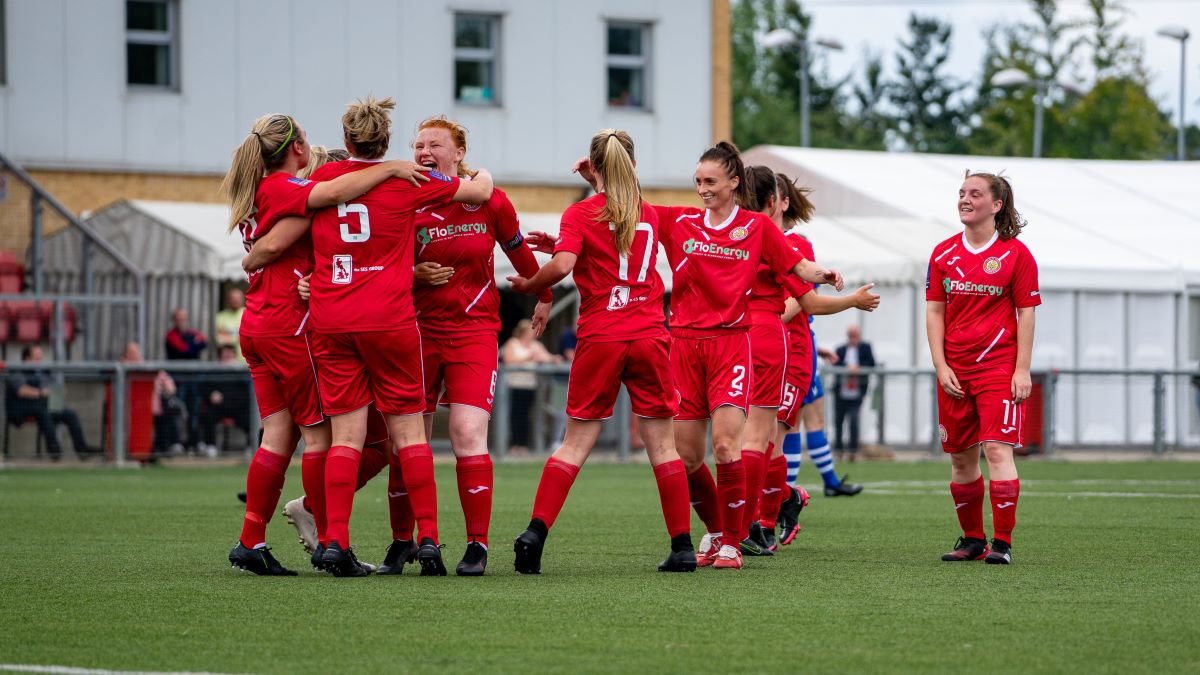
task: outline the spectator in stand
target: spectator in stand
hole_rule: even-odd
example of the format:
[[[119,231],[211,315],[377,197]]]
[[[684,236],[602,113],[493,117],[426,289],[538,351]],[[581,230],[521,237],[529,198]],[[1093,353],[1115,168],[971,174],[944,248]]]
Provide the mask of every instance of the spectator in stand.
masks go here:
[[[6,414],[9,421],[19,426],[32,417],[45,440],[48,453],[52,461],[59,461],[61,457],[61,448],[57,435],[57,426],[64,423],[68,428],[76,455],[82,460],[101,453],[99,449],[88,445],[84,438],[78,415],[72,410],[65,407],[60,411],[49,410],[50,378],[48,373],[41,371],[18,371],[6,377]],[[38,363],[43,361],[43,350],[37,346],[27,346],[22,351],[22,362],[27,363]]]
[[[861,406],[865,398],[869,380],[869,376],[858,374],[861,368],[871,368],[876,365],[870,344],[861,340],[861,327],[852,323],[847,329],[847,343],[836,347],[837,363],[849,369],[849,374],[837,376],[835,380],[835,439],[834,448],[838,455],[838,462],[842,459],[843,453],[848,453],[849,461],[855,462],[859,448],[859,423]],[[848,423],[848,443],[844,442],[845,438],[843,434]]]
[[[506,371],[505,379],[510,391],[510,452],[514,454],[524,454],[528,452],[530,439],[530,411],[534,400],[537,387],[537,374],[530,370],[518,370]],[[501,351],[502,362],[507,366],[534,366],[540,363],[552,363],[561,362],[563,358],[552,354],[537,340],[530,320],[522,319],[517,324],[511,337],[504,344]]]
[[[573,324],[562,333],[559,339],[558,346],[558,353],[562,356],[565,361],[570,362],[574,361],[575,352],[577,344],[577,337],[575,325]]]
[[[200,360],[201,354],[209,345],[203,333],[189,325],[188,311],[181,307],[175,309],[172,314],[172,327],[165,336],[166,356],[168,360]],[[178,373],[173,376],[178,386],[178,396],[182,401],[187,412],[187,433],[186,444],[190,450],[197,448],[199,441],[200,390],[194,376],[184,373]]]
[[[165,371],[159,370],[156,374],[154,384],[154,396],[151,405],[154,429],[153,452],[154,456],[167,455],[179,455],[183,453],[179,424],[183,411],[183,405],[177,396],[175,381]],[[140,345],[137,341],[129,341],[120,360],[124,363],[142,363],[144,359]]]
[[[228,420],[236,427],[249,434],[250,387],[245,375],[239,374],[236,379],[231,378],[208,382],[204,388],[200,416],[202,438],[199,453],[211,457],[216,457],[219,452],[215,442],[217,428]],[[241,364],[233,347],[226,345],[218,348],[218,363],[228,368]]]
[[[218,348],[229,346],[234,349],[236,362],[245,364],[245,360],[242,356],[239,338],[239,330],[245,306],[245,294],[240,288],[230,288],[226,295],[225,308],[218,312],[215,317],[215,326],[216,332],[215,341]]]

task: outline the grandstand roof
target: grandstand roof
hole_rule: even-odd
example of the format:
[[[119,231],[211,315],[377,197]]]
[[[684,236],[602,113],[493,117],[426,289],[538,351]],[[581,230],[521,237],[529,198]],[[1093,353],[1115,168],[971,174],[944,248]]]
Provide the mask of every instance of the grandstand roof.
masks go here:
[[[1200,213],[1189,193],[1200,184],[1200,163],[1011,158],[904,153],[889,153],[768,146],[760,146],[745,152],[746,164],[764,164],[797,178],[799,183],[815,188],[812,197],[819,216],[834,220],[866,240],[880,244],[914,262],[922,276],[932,244],[960,229],[954,206],[956,190],[966,170],[1001,172],[1012,181],[1018,208],[1030,223],[1022,238],[1038,259],[1043,287],[1065,289],[1173,290],[1200,282]],[[835,245],[825,245],[814,230],[814,244],[819,257],[835,266],[843,255]]]

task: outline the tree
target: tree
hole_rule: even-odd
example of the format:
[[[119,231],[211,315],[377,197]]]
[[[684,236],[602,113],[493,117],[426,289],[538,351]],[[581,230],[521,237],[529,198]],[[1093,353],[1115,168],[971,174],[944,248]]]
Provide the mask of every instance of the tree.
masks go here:
[[[951,26],[934,18],[924,18],[911,14],[908,25],[910,36],[908,41],[900,40],[901,51],[897,54],[898,79],[889,85],[890,100],[896,109],[893,119],[897,135],[907,149],[922,152],[960,153],[966,149],[962,131],[966,122],[956,94],[960,83],[941,72],[949,56]]]
[[[1145,84],[1148,80],[1147,73],[1142,60],[1142,46],[1141,42],[1127,35],[1118,32],[1125,21],[1128,11],[1118,0],[1087,0],[1092,14],[1086,25],[1092,31],[1084,38],[1093,51],[1091,60],[1097,80],[1106,78],[1123,77]]]
[[[799,53],[796,48],[766,49],[759,42],[763,35],[777,28],[786,28],[803,39],[808,40],[811,17],[796,0],[736,0],[732,14],[734,129],[734,140],[742,149],[765,143],[798,145],[800,137],[799,124]],[[821,147],[838,147],[844,135],[841,108],[844,98],[839,92],[844,82],[832,81],[824,69],[824,58],[816,51],[810,50],[808,64],[810,87],[810,124],[812,144]]]
[[[1174,130],[1167,117],[1149,95],[1144,85],[1130,77],[1117,77],[1100,80],[1078,104],[1068,111],[1062,138],[1056,145],[1064,156],[1080,158],[1111,159],[1156,159],[1171,154],[1175,137]]]
[[[883,77],[883,64],[881,55],[869,52],[864,55],[863,82],[853,85],[851,99],[857,109],[854,113],[846,112],[842,119],[848,133],[844,139],[844,147],[871,150],[885,150],[890,121],[884,109],[888,100],[888,84]]]

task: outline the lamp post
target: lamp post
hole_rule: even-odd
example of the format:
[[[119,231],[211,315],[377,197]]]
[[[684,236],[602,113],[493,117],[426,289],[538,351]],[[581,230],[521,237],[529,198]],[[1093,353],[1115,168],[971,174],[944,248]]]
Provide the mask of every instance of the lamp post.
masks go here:
[[[1156,31],[1157,35],[1177,40],[1180,44],[1181,53],[1180,78],[1180,90],[1178,120],[1177,159],[1181,161],[1185,158],[1185,82],[1186,60],[1186,42],[1191,35],[1185,27],[1172,25],[1163,27]]]
[[[781,28],[770,31],[760,40],[763,46],[770,49],[783,48],[794,46],[798,48],[799,55],[800,111],[800,143],[802,147],[810,147],[810,126],[809,121],[810,113],[808,63],[808,41],[798,36],[789,29]],[[814,41],[817,45],[833,50],[842,50],[843,46],[839,41],[827,38],[819,38]]]
[[[1072,84],[1048,79],[1035,79],[1024,71],[1016,68],[1008,68],[996,72],[989,82],[994,86],[1007,88],[1033,85],[1035,91],[1034,132],[1032,156],[1039,159],[1042,154],[1044,119],[1044,101],[1052,85],[1079,96],[1085,94],[1080,89]]]

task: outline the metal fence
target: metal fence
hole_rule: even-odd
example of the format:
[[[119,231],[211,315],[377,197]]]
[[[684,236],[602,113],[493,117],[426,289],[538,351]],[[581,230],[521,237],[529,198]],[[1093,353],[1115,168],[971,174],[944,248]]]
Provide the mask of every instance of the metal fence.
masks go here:
[[[1078,450],[1139,450],[1156,453],[1200,450],[1200,374],[1194,371],[1141,369],[1127,370],[1062,369],[1033,372],[1034,391],[1026,410],[1026,442],[1033,450],[1047,455]],[[249,375],[244,367],[203,362],[167,361],[135,364],[104,362],[10,364],[4,375],[33,372],[47,373],[57,385],[58,396],[51,396],[51,407],[64,404],[76,409],[93,439],[98,429],[104,446],[118,466],[131,462],[129,416],[131,383],[165,370],[180,380],[203,383],[245,381]],[[498,368],[489,444],[497,458],[509,457],[512,446],[522,444],[530,455],[545,455],[558,446],[565,426],[565,403],[570,367],[569,363],[516,368]],[[861,407],[862,443],[941,455],[937,436],[936,379],[929,369],[865,368],[858,372],[869,377],[867,396]],[[622,388],[611,419],[605,420],[596,450],[624,461],[639,447],[635,416],[630,413],[628,396]],[[821,370],[825,382],[827,426],[831,436],[835,411],[835,377],[846,368],[826,367]],[[516,370],[533,371],[537,380],[534,388],[518,394],[505,375]],[[260,428],[253,397],[249,396],[245,435],[248,448],[256,444]],[[448,450],[445,410],[435,416],[433,446],[438,450]],[[4,434],[13,433],[5,412]],[[26,447],[14,454],[32,454]]]

